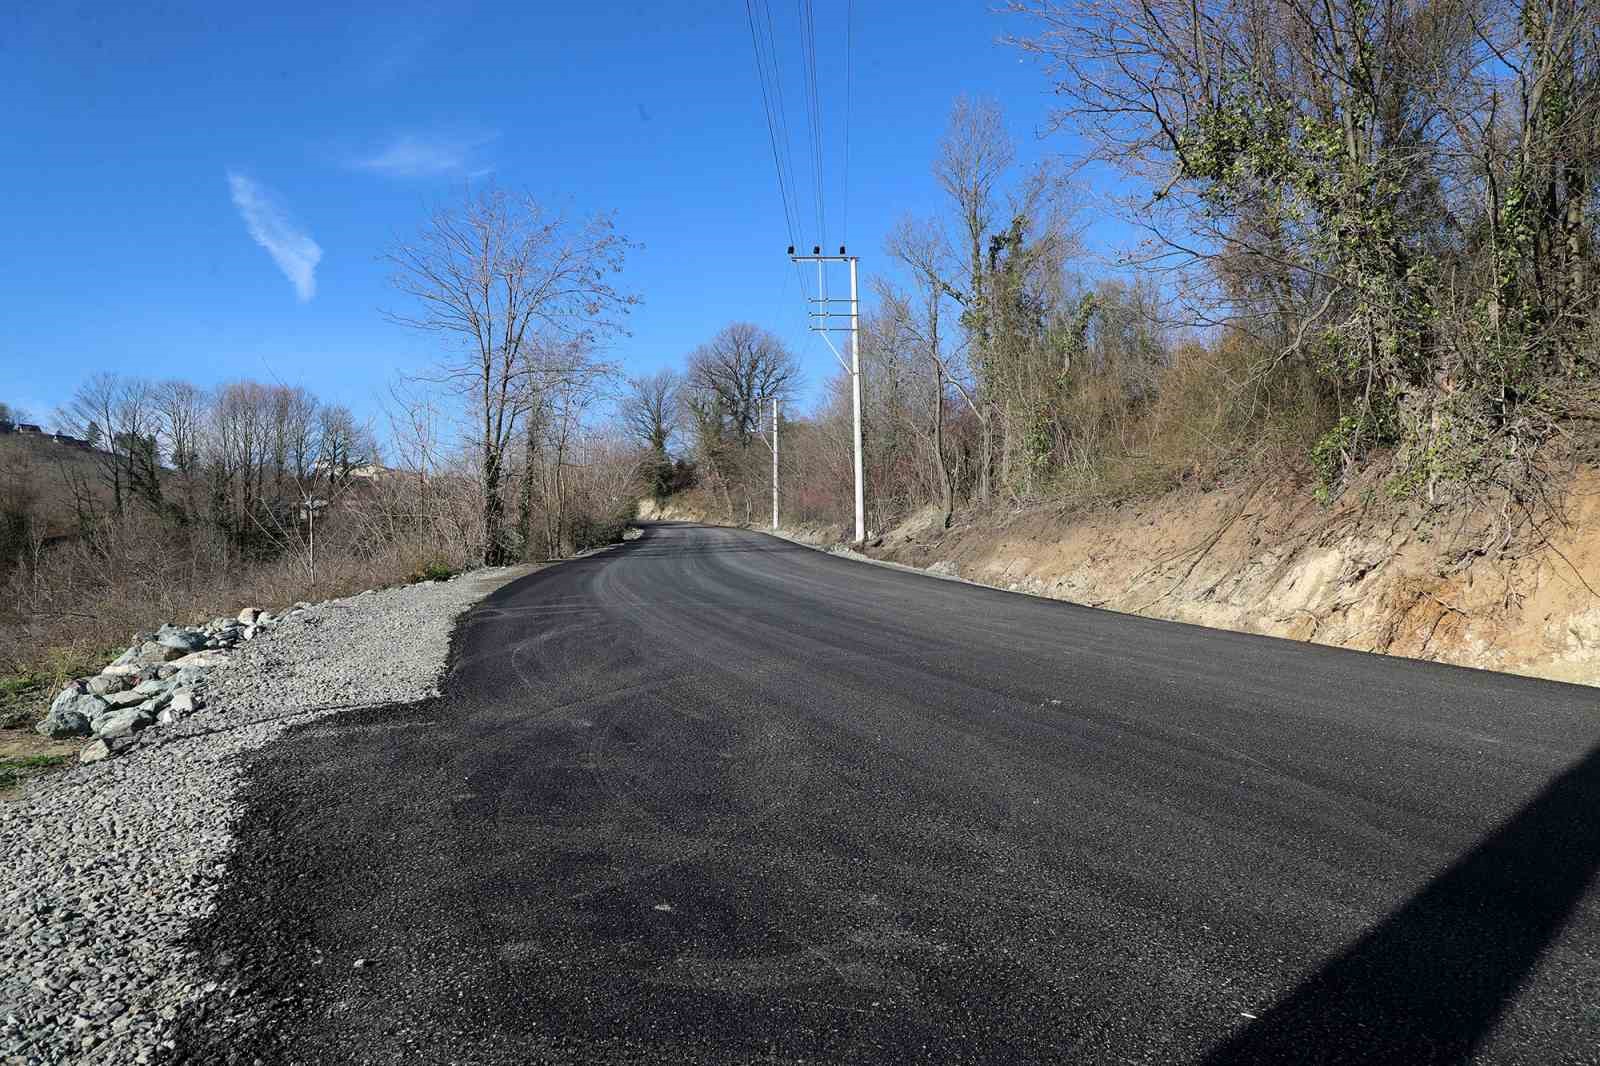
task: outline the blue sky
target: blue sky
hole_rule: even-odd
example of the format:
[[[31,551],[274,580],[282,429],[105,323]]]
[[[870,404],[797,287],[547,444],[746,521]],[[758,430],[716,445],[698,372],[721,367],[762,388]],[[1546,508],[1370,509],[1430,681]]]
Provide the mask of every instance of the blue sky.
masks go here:
[[[418,230],[432,206],[458,199],[469,182],[495,181],[579,213],[605,208],[643,249],[631,259],[624,281],[645,301],[610,354],[634,373],[673,363],[731,319],[750,319],[777,330],[802,355],[812,396],[834,366],[824,347],[804,332],[799,296],[782,251],[787,243],[744,2],[632,3],[594,0],[580,4],[388,4],[377,14],[325,5],[15,4],[0,19],[0,98],[7,100],[0,158],[6,284],[0,290],[0,397],[45,418],[87,374],[103,369],[210,384],[241,377],[288,381],[372,415],[391,375],[426,364],[437,342],[384,321],[380,309],[403,307],[377,258],[388,243]],[[814,0],[832,245],[846,238],[868,274],[884,269],[883,235],[899,216],[939,206],[928,163],[957,94],[990,95],[1002,101],[1023,157],[1075,151],[1069,138],[1035,139],[1052,100],[1044,73],[996,39],[1019,25],[991,12],[988,1],[855,2],[848,233],[839,234],[846,0]],[[787,0],[772,0],[796,153],[804,153],[798,20]],[[1100,226],[1090,236],[1104,246],[1114,231]]]

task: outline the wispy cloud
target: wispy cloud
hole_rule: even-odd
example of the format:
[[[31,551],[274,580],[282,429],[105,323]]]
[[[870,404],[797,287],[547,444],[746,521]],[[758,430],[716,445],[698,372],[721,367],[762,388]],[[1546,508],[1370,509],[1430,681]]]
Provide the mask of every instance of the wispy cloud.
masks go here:
[[[230,171],[227,175],[233,202],[253,239],[267,251],[294,288],[300,302],[309,301],[315,294],[315,270],[322,257],[322,250],[310,236],[294,224],[286,210],[270,191],[249,177]]]
[[[374,154],[355,160],[354,167],[396,178],[431,177],[466,172],[477,149],[495,139],[496,134],[481,134],[469,135],[405,134],[396,137]]]

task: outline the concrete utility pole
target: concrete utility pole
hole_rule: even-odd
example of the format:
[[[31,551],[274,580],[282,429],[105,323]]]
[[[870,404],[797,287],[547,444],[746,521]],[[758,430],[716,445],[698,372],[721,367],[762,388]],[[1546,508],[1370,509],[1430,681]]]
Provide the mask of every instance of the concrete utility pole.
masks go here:
[[[315,528],[315,518],[318,512],[328,505],[328,501],[307,496],[303,496],[302,502],[300,506],[300,517],[308,523],[308,569],[310,582],[314,585],[316,578],[315,542],[314,532]]]
[[[859,544],[865,541],[864,512],[864,469],[862,435],[862,410],[859,338],[858,277],[858,257],[846,254],[846,248],[841,245],[837,256],[822,256],[820,246],[814,246],[811,255],[797,255],[793,246],[788,247],[789,258],[796,262],[810,261],[818,264],[819,298],[813,301],[820,309],[809,313],[810,329],[821,334],[840,364],[852,378],[853,415],[855,531],[854,542]],[[842,262],[848,264],[850,277],[850,296],[848,301],[827,298],[823,278],[823,263]],[[850,336],[851,358],[848,365],[828,335],[836,332],[848,332]],[[833,304],[847,303],[848,311],[844,313],[833,310]],[[847,318],[848,326],[834,326],[831,321],[837,318]]]
[[[776,531],[779,527],[779,410],[779,399],[773,398],[772,433],[772,529]]]

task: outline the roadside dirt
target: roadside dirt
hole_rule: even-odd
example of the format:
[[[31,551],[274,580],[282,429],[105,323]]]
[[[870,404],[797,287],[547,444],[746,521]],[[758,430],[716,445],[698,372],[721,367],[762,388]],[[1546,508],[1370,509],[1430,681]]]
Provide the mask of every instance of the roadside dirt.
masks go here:
[[[83,742],[79,740],[54,740],[41,736],[30,727],[0,729],[0,802],[13,800],[20,796],[27,781],[32,777],[74,764]]]
[[[1508,539],[1506,516],[1480,511],[1440,510],[1390,503],[1379,481],[1351,486],[1332,504],[1319,503],[1306,480],[1289,473],[1214,490],[1184,489],[1131,503],[1073,511],[1040,507],[984,516],[958,515],[951,529],[944,529],[933,509],[919,513],[870,542],[868,555],[999,587],[1120,611],[1222,628],[1585,684],[1600,684],[1600,470],[1584,469],[1568,487],[1565,521],[1548,523],[1541,534],[1525,526]],[[841,539],[837,530],[788,530],[817,545]],[[669,503],[658,517],[701,518]]]

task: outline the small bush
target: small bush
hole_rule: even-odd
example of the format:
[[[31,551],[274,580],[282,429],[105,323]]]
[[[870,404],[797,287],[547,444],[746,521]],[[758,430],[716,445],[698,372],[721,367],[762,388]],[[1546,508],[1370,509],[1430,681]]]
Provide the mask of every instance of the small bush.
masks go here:
[[[433,559],[425,562],[407,578],[407,583],[412,584],[428,581],[443,581],[455,576],[460,570],[441,560]]]
[[[597,515],[581,513],[573,518],[570,528],[571,541],[574,553],[619,542],[623,539],[623,534],[634,517],[634,511],[631,506],[624,509],[616,509],[607,514]]]

